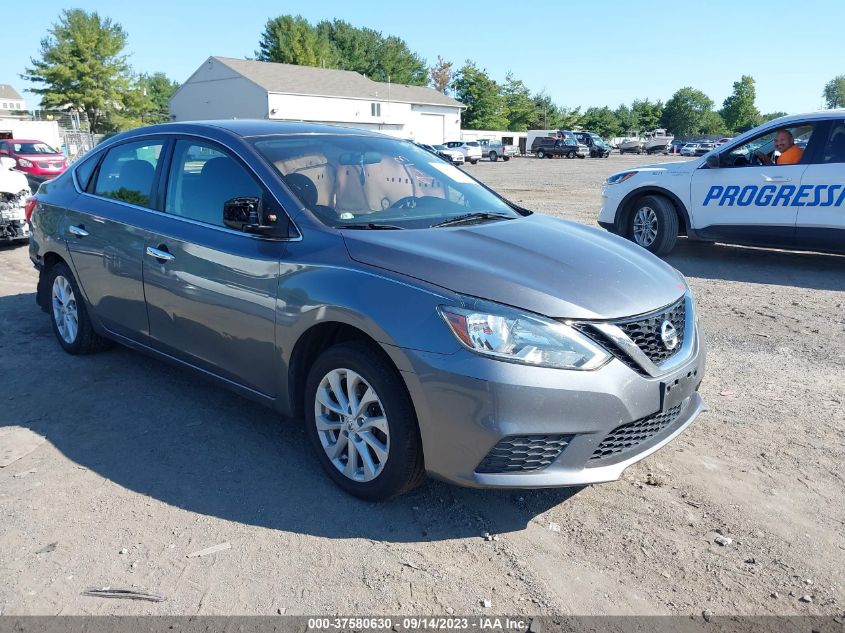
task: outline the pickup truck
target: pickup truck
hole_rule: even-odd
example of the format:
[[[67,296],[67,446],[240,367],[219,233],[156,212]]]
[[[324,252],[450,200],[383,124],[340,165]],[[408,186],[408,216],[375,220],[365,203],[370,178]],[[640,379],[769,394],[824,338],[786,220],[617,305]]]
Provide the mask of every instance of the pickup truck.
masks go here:
[[[518,155],[519,151],[517,147],[513,145],[504,145],[497,141],[489,139],[480,139],[478,142],[482,150],[482,156],[488,157],[490,161],[495,162],[501,157],[504,161],[508,161],[512,157]]]

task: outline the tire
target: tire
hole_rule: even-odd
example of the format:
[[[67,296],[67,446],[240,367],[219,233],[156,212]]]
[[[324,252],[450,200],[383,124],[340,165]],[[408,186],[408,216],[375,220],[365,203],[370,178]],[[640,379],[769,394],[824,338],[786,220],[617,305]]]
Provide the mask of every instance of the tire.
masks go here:
[[[677,241],[679,225],[679,219],[675,208],[671,201],[664,196],[656,195],[648,195],[640,198],[636,201],[628,220],[628,238],[644,248],[657,255],[663,255],[671,251]]]
[[[489,154],[489,159],[491,162],[495,162],[498,160],[498,156],[496,152],[495,151],[491,151]]]
[[[476,165],[478,163],[478,159],[475,159],[470,161],[472,165]]]
[[[578,156],[579,159],[584,159],[586,158],[586,154],[581,154],[579,155]]]
[[[425,477],[422,447],[416,415],[402,379],[380,351],[365,343],[354,341],[333,346],[321,354],[310,369],[305,388],[305,411],[306,431],[322,465],[331,479],[347,493],[366,500],[382,501],[404,493],[420,484]],[[372,393],[374,397],[358,416],[344,417],[327,405],[346,412],[351,411],[340,402],[348,401],[350,392],[361,398],[367,393]],[[367,416],[383,420],[380,426],[367,426]],[[339,455],[332,457],[328,454],[335,448],[340,448]],[[323,427],[318,430],[318,415]],[[338,390],[343,398],[336,398]],[[354,467],[350,468],[350,458]]]
[[[574,150],[570,150],[567,154],[567,158],[570,159],[574,159],[576,155],[576,153]]]
[[[510,156],[503,155],[502,157],[503,161],[507,162],[508,161],[510,160]]]
[[[546,155],[543,149],[538,149],[537,152],[537,158],[542,159],[546,157]]]
[[[68,266],[63,262],[57,262],[47,272],[47,287],[49,294],[49,312],[53,331],[61,347],[67,352],[74,355],[85,355],[95,353],[110,346],[110,341],[99,335],[94,330],[85,303],[75,279]]]

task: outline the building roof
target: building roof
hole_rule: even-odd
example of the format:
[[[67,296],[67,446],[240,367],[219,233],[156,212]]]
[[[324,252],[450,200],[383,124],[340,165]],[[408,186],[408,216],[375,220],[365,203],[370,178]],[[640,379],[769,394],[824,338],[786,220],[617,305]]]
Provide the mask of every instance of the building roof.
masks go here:
[[[0,98],[6,99],[23,100],[23,98],[11,85],[7,84],[0,84]]]
[[[213,56],[212,58],[255,83],[269,92],[291,94],[367,99],[455,107],[465,107],[461,103],[432,88],[374,81],[357,72],[352,71],[229,58]]]

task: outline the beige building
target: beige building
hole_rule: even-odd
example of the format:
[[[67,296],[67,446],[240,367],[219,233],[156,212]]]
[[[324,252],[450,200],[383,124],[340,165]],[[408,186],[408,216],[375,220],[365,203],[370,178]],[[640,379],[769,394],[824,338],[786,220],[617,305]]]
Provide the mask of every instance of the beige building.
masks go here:
[[[170,98],[170,118],[175,121],[244,118],[320,122],[378,131],[402,138],[411,138],[420,142],[438,143],[460,137],[460,119],[464,105],[432,88],[372,81],[358,72],[218,57],[210,57]]]
[[[20,113],[26,110],[26,106],[25,101],[17,91],[10,84],[0,84],[0,117],[16,113]]]

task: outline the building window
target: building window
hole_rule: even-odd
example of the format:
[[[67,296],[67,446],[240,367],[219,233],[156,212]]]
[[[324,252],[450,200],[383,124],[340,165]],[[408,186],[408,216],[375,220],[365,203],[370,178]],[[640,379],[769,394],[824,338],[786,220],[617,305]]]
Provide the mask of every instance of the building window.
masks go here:
[[[379,103],[372,103],[371,106],[371,115],[374,117],[380,117],[381,115],[381,104]]]

